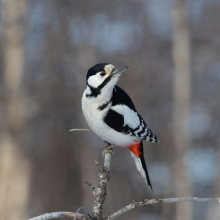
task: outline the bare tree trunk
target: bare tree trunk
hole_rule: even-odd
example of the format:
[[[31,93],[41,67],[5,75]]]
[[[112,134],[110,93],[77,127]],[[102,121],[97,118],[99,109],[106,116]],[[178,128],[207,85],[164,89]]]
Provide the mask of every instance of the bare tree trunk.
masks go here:
[[[2,41],[4,57],[4,103],[6,115],[5,114],[6,122],[6,130],[0,134],[0,196],[0,219],[24,219],[26,218],[25,214],[29,188],[29,180],[30,168],[28,160],[21,145],[20,137],[21,131],[25,124],[26,102],[25,96],[22,85],[22,80],[24,57],[24,44],[25,22],[26,0],[3,0],[1,3],[1,21],[3,26],[2,33],[4,33],[1,39]]]
[[[187,168],[184,163],[183,159],[185,152],[189,149],[190,145],[189,121],[190,111],[190,39],[185,0],[178,0],[174,2],[172,14],[172,21],[173,31],[172,35],[173,39],[173,52],[174,74],[174,144],[175,148],[174,161],[174,170],[175,188],[176,196],[191,196],[191,186],[190,179]],[[187,220],[192,219],[193,212],[192,205],[193,204],[185,203],[180,204],[178,202],[176,205],[176,215],[174,219],[179,220]]]

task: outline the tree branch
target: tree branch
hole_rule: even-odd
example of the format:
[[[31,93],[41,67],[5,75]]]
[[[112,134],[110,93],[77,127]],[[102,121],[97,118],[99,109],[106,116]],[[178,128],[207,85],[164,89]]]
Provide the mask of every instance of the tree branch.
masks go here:
[[[86,220],[90,219],[95,220],[112,220],[126,212],[133,209],[141,207],[147,205],[152,205],[156,204],[169,203],[185,201],[206,202],[220,202],[220,198],[209,198],[187,197],[172,198],[160,199],[146,199],[139,202],[134,202],[126,206],[114,213],[107,217],[103,219],[102,216],[103,210],[103,206],[107,192],[107,184],[109,180],[110,176],[110,171],[111,159],[115,153],[111,148],[107,145],[104,151],[104,168],[97,162],[95,163],[99,166],[100,172],[98,175],[99,177],[99,183],[97,188],[92,185],[86,181],[84,182],[88,185],[93,189],[94,198],[94,202],[92,216],[90,216],[78,213],[76,220]],[[27,220],[45,220],[54,218],[58,218],[67,217],[74,218],[77,214],[74,212],[56,212],[52,213],[49,213],[36,217]]]
[[[110,168],[112,155],[114,155],[114,151],[105,153],[104,162],[104,167],[103,167],[97,162],[95,163],[99,166],[100,172],[98,175],[99,177],[99,183],[97,188],[96,188],[91,184],[86,181],[84,182],[88,185],[93,189],[94,199],[93,211],[93,215],[94,219],[102,219],[103,206],[107,192],[107,184],[109,180],[110,176]],[[36,217],[27,220],[45,220],[55,218],[69,217],[74,218],[76,214],[77,213],[71,212],[56,212],[52,213],[49,213]],[[84,220],[89,218],[85,215],[78,213],[76,220]]]
[[[142,201],[132,203],[124,207],[116,212],[105,218],[103,219],[106,220],[111,220],[116,218],[117,217],[130,210],[141,207],[146,205],[150,205],[166,203],[180,202],[185,201],[204,202],[219,202],[220,204],[220,198],[208,198],[188,197],[178,197],[180,198],[176,198],[156,199],[149,199],[151,200],[146,199]],[[73,212],[56,212],[52,213],[49,213],[36,217],[28,219],[29,220],[45,220],[55,218],[69,217],[71,218],[75,217],[75,213]],[[77,220],[83,220],[85,219],[85,215],[81,214],[78,214]]]
[[[89,185],[94,191],[95,187],[93,185],[86,181],[83,183],[87,183],[85,184]]]
[[[130,204],[107,217],[103,220],[110,220],[114,219],[124,213],[130,210],[141,207],[147,205],[160,204],[165,203],[169,203],[185,201],[205,202],[219,202],[220,204],[220,198],[207,198],[189,197],[178,197],[180,198],[176,198],[158,199],[149,199],[151,200],[146,199],[140,202],[135,202]]]
[[[105,154],[104,163],[104,168],[97,162],[95,163],[99,166],[100,172],[98,175],[99,177],[99,183],[97,188],[93,190],[94,197],[93,212],[93,217],[98,219],[102,219],[103,207],[104,202],[107,194],[107,184],[109,180],[110,176],[110,169],[112,154],[111,152]]]
[[[73,129],[69,130],[69,132],[76,131],[91,131],[91,129]]]
[[[75,217],[75,213],[73,212],[55,212],[51,213],[47,213],[33,218],[27,219],[30,220],[45,220],[57,218],[68,217],[73,218]],[[77,216],[77,220],[83,220],[83,217],[85,220],[84,216],[85,217],[84,215],[79,213]]]

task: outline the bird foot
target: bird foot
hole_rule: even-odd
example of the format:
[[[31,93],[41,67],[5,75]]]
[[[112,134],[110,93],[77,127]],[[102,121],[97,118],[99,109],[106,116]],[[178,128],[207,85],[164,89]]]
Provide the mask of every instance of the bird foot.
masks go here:
[[[115,145],[109,145],[109,144],[105,142],[105,146],[106,145],[103,151],[102,152],[102,157],[105,158],[105,156],[107,153],[111,153],[111,154],[113,158],[116,154],[112,147]]]

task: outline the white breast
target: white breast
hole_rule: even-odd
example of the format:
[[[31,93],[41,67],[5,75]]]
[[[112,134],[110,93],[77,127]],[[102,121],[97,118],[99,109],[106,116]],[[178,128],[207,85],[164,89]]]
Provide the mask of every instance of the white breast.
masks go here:
[[[123,147],[132,145],[138,138],[134,136],[127,135],[120,132],[118,132],[108,126],[103,120],[111,106],[111,102],[103,111],[98,110],[98,107],[105,103],[98,103],[94,101],[94,98],[86,98],[86,90],[85,90],[82,97],[82,109],[86,120],[89,126],[94,133],[95,133],[105,141],[114,145]]]

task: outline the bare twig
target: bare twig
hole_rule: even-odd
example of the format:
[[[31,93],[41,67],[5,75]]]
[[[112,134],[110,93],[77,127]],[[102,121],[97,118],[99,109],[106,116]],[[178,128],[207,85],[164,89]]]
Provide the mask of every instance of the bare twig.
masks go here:
[[[102,173],[104,171],[103,167],[98,163],[100,162],[95,161],[95,163],[99,168]]]
[[[47,213],[33,218],[27,219],[30,220],[45,220],[57,218],[68,217],[73,218],[75,217],[75,213],[73,212],[55,212],[51,213]],[[83,220],[84,217],[86,217],[82,214],[78,213],[78,215],[76,219],[79,220]]]
[[[88,216],[92,219],[93,216],[92,216],[88,210],[84,207],[79,207],[81,208],[78,208],[77,212],[75,214],[74,220],[78,220],[78,216],[82,214],[79,213],[79,211],[83,209],[84,210],[87,212]]]
[[[91,129],[73,129],[69,130],[69,132],[74,131],[91,131]]]
[[[219,202],[220,204],[220,198],[206,198],[190,197],[180,197],[178,198],[172,198],[162,199],[162,203],[170,203],[175,202],[188,201],[203,202]]]
[[[166,203],[180,202],[185,201],[204,202],[219,202],[220,204],[220,198],[208,198],[188,197],[178,197],[180,198],[176,198],[156,199],[149,199],[151,200],[146,199],[142,201],[138,202],[134,202],[126,206],[114,213],[104,219],[105,220],[111,220],[116,218],[117,217],[130,210],[141,207],[146,205],[150,205]],[[75,213],[73,212],[56,212],[52,213],[49,213],[36,217],[28,219],[29,220],[45,220],[55,218],[69,217],[73,218],[75,217]],[[78,214],[77,219],[78,220],[83,220],[85,219],[85,215],[81,214]]]
[[[86,181],[84,182],[88,185],[93,189],[94,199],[93,211],[91,215],[86,208],[82,207],[77,210],[77,213],[71,212],[59,212],[49,213],[36,217],[27,220],[45,220],[49,219],[56,218],[68,217],[75,218],[75,220],[87,220],[91,219],[106,220],[112,220],[126,212],[133,209],[148,205],[167,203],[179,202],[184,201],[207,202],[220,202],[220,198],[209,198],[187,197],[172,198],[160,199],[146,199],[139,202],[134,202],[126,206],[114,213],[104,219],[102,218],[103,206],[107,192],[106,188],[110,177],[110,172],[111,158],[116,154],[112,151],[108,152],[105,151],[104,156],[105,154],[104,161],[104,168],[96,161],[95,162],[99,167],[100,171],[99,175],[99,183],[97,189],[91,184]],[[80,209],[86,210],[89,215],[85,215],[78,213]]]
[[[105,218],[105,220],[110,220],[114,219],[124,213],[130,210],[141,207],[147,205],[157,204],[168,203],[178,202],[185,201],[205,202],[219,202],[220,204],[220,198],[207,198],[189,197],[179,197],[181,198],[176,198],[158,199],[149,199],[151,200],[146,199],[140,202],[135,202],[130,204],[125,207],[124,207],[116,212]]]
[[[83,183],[87,183],[85,184],[89,185],[94,191],[95,187],[93,185],[86,181]]]

